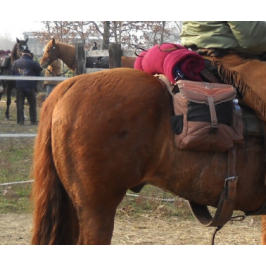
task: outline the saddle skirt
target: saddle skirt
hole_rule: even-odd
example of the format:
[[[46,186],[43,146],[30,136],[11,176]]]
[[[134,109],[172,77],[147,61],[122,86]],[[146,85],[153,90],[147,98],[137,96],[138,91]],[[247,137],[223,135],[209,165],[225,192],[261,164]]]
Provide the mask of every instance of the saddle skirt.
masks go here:
[[[0,66],[1,70],[2,70],[8,67],[9,63],[11,60],[11,58],[6,51],[2,50],[0,50]]]

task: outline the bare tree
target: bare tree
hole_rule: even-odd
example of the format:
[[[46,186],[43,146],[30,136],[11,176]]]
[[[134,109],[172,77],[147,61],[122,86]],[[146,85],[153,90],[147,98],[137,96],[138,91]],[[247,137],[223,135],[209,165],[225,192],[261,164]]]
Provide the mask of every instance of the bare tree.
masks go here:
[[[103,38],[103,47],[101,48],[105,49],[108,49],[109,44],[110,40],[110,21],[104,21],[103,24],[104,29]]]
[[[43,21],[45,30],[36,33],[39,39],[45,43],[52,38],[54,38],[63,42],[71,44],[78,40],[83,40],[86,48],[89,49],[93,46],[93,42],[97,41],[99,47],[101,44],[103,49],[107,49],[110,42],[121,43],[123,49],[129,49],[133,50],[137,46],[141,46],[150,47],[158,43],[161,43],[166,41],[177,42],[179,37],[180,29],[178,22],[160,21]]]

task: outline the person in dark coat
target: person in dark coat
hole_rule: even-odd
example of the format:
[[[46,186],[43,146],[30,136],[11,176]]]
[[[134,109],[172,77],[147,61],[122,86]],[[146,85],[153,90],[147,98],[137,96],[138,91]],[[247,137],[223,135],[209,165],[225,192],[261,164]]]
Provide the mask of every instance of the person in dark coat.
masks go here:
[[[92,50],[98,50],[97,44],[98,43],[94,42],[94,47],[93,45]]]
[[[16,84],[17,98],[16,102],[17,106],[17,123],[24,126],[24,102],[26,97],[29,104],[29,109],[30,121],[32,125],[37,125],[37,117],[36,98],[35,89],[37,85],[37,80],[16,80]],[[32,53],[26,49],[22,54],[21,58],[14,62],[12,70],[12,75],[21,76],[40,76],[41,74],[42,68],[39,63],[33,60]]]

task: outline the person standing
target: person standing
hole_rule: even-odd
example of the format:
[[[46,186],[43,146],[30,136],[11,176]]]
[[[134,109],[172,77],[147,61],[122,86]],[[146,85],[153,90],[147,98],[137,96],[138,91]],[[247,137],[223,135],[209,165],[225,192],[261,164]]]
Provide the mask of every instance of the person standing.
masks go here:
[[[37,118],[36,97],[36,93],[35,88],[36,90],[37,80],[16,80],[16,84],[17,98],[16,102],[17,108],[17,123],[24,126],[24,102],[26,97],[29,104],[29,109],[30,121],[31,125],[37,125]],[[39,63],[33,60],[32,53],[28,49],[24,50],[20,59],[16,60],[13,65],[12,70],[12,75],[21,76],[40,76],[41,74],[42,68]]]
[[[59,59],[58,59],[54,61],[46,68],[44,75],[46,77],[53,77],[60,76],[62,73],[62,66],[61,62],[63,62]],[[46,99],[52,91],[56,85],[60,83],[60,81],[49,81],[47,80],[43,82],[43,89],[47,90],[46,91]]]

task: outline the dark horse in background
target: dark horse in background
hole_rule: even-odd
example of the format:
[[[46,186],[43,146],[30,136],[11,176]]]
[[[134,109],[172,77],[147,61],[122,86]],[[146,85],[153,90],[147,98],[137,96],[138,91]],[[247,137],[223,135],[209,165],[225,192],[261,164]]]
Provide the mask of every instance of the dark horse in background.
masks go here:
[[[205,152],[179,150],[175,145],[175,136],[171,128],[170,120],[174,113],[172,99],[165,85],[157,78],[145,72],[129,68],[117,68],[89,74],[79,75],[62,82],[56,87],[44,103],[42,107],[38,132],[35,142],[33,173],[34,179],[33,188],[34,214],[31,244],[110,244],[112,239],[116,209],[128,191],[146,184],[153,185],[197,204],[211,206],[217,208],[228,172],[228,158],[226,152]],[[237,192],[234,209],[249,213],[255,212],[265,205],[266,200],[264,142],[263,138],[258,136],[247,136],[243,142],[236,147],[236,158]],[[263,215],[262,226],[262,243],[266,245],[266,219]]]
[[[0,68],[2,69],[1,70],[0,75],[4,75],[6,76],[11,75],[12,70],[12,66],[15,60],[19,59],[21,56],[23,51],[28,48],[27,41],[28,43],[28,38],[25,40],[21,40],[17,39],[16,41],[17,41],[12,50],[10,56],[8,55],[2,60],[7,60],[5,66]],[[5,114],[5,119],[8,120],[10,119],[9,114],[9,109],[11,102],[11,95],[12,89],[15,89],[15,80],[1,80],[2,85],[4,89],[3,93],[0,94],[0,101],[5,91],[7,98],[6,106],[7,105],[6,111]]]

